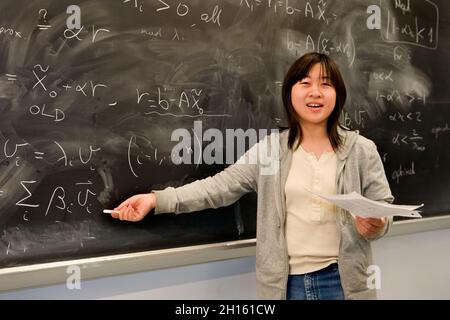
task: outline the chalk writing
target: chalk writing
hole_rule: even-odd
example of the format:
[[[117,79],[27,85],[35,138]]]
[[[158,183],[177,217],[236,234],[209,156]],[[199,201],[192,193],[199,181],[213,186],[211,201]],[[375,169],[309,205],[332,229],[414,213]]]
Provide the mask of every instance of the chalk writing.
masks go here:
[[[418,133],[416,129],[412,129],[412,131],[410,135],[402,135],[398,133],[392,138],[392,143],[396,145],[411,145],[413,150],[422,151],[423,151],[427,148],[420,143],[423,141],[423,136]]]
[[[393,50],[393,57],[394,61],[399,61],[410,62],[411,60],[411,56],[408,50],[403,47],[399,46],[395,46]]]
[[[122,4],[123,3],[124,4],[129,3],[127,4],[131,5],[141,13],[144,13],[143,6],[144,1],[132,0],[123,0]]]
[[[65,29],[63,34],[66,40],[74,39],[74,38],[78,40],[78,41],[82,41],[84,39],[80,37],[86,32],[83,32],[84,26],[80,26],[82,27],[74,32],[74,29]],[[108,33],[112,32],[108,29],[104,28],[98,28],[97,29],[95,25],[92,25],[91,42],[93,43],[97,41],[103,40],[105,37],[101,38],[99,35],[101,34],[99,33]],[[96,38],[99,37],[99,39]]]
[[[42,8],[38,11],[40,19],[40,23],[37,25],[38,29],[42,30],[46,30],[52,27],[51,26],[50,24],[47,24],[46,16],[48,12],[47,11],[47,10]]]
[[[436,139],[438,139],[440,134],[442,133],[449,132],[450,130],[448,123],[446,123],[444,127],[433,127],[431,131],[433,135],[434,135]]]
[[[32,115],[38,115],[40,116],[54,118],[54,121],[57,122],[63,121],[65,119],[65,115],[64,111],[58,108],[54,108],[54,114],[50,114],[45,112],[46,105],[44,103],[41,107],[34,105],[30,106],[29,111]]]
[[[341,123],[375,142],[396,201],[404,204],[406,195],[431,205],[430,212],[450,212],[445,181],[449,179],[448,144],[450,137],[447,83],[447,38],[448,4],[444,1],[414,0],[381,0],[373,4],[380,7],[380,28],[369,29],[366,23],[368,3],[357,1],[295,0],[150,0],[80,1],[78,22],[68,15],[69,0],[35,0],[32,5],[25,0],[3,0],[0,33],[2,70],[0,74],[0,251],[0,269],[7,263],[38,262],[44,254],[51,259],[94,255],[103,249],[107,252],[136,250],[187,244],[194,237],[197,244],[211,234],[214,242],[228,232],[242,237],[253,236],[239,210],[255,214],[256,206],[243,196],[233,208],[219,208],[232,215],[220,215],[216,218],[166,216],[144,226],[115,223],[101,208],[112,208],[130,195],[180,185],[218,173],[257,142],[248,132],[288,126],[283,103],[283,81],[290,64],[306,52],[314,51],[330,55],[339,66],[347,89]],[[189,137],[177,143],[171,135],[179,129]],[[160,230],[166,230],[172,239],[169,246],[166,242]],[[226,219],[232,220],[237,230],[224,230],[230,223]],[[195,123],[202,123],[206,130],[196,130]],[[423,185],[431,187],[424,193]]]
[[[408,176],[413,176],[416,174],[414,165],[415,167],[414,161],[412,161],[411,164],[412,165],[408,168],[404,168],[401,164],[399,168],[399,169],[393,171],[391,177],[398,185],[400,181],[400,178]]]
[[[421,113],[422,112],[410,112],[406,114],[400,112],[396,112],[394,113],[389,115],[389,120],[395,122],[399,121],[400,122],[410,121],[417,122],[422,122]]]
[[[401,105],[412,104],[415,100],[423,104],[426,104],[426,94],[424,91],[421,96],[411,92],[402,92],[397,89],[387,89],[385,90],[377,90],[375,99],[376,101],[393,102],[399,103]]]
[[[320,32],[317,37],[307,34],[305,39],[297,39],[291,31],[286,32],[287,37],[286,41],[288,50],[297,52],[311,51],[315,51],[327,54],[338,54],[346,56],[349,60],[348,64],[351,68],[355,60],[356,56],[356,49],[354,41],[351,35],[347,35],[348,39],[344,40],[340,39],[336,36],[332,37],[327,36],[324,32]]]
[[[177,97],[165,97],[169,92],[176,91],[165,88],[157,87],[157,97],[152,96],[149,92],[142,92],[138,89],[136,89],[137,97],[137,104],[144,103],[146,100],[145,108],[154,108],[161,109],[167,112],[171,107],[177,109],[182,112],[191,110],[200,115],[203,115],[204,110],[199,104],[201,95],[203,90],[194,88],[192,89],[183,90],[177,94],[176,92]],[[144,114],[151,114],[148,110]]]
[[[5,77],[6,75],[8,81],[16,81],[17,79],[17,75],[13,74],[5,74]]]
[[[52,194],[46,210],[45,215],[46,217],[48,213],[53,204],[58,209],[62,210],[66,209],[65,195],[65,191],[63,187],[59,186],[54,189],[54,190]],[[56,195],[55,203],[53,203],[55,195]]]
[[[405,2],[396,0],[394,9],[401,12],[401,16],[396,16],[395,11],[390,10],[388,6],[385,6],[386,12],[382,15],[386,17],[385,30],[381,30],[384,40],[388,42],[410,44],[421,47],[435,50],[438,46],[439,14],[439,9],[437,5],[431,1],[414,0]],[[425,20],[422,16],[432,16],[433,20]],[[417,8],[420,3],[421,7],[421,12],[419,13]],[[424,9],[424,4],[429,5]]]
[[[354,111],[350,116],[350,113],[346,111],[343,112],[343,119],[344,117],[343,123],[346,127],[359,128],[364,128],[365,126],[365,117],[366,111],[364,110],[354,110]]]
[[[23,202],[28,199],[32,196],[32,194],[25,184],[33,184],[37,182],[35,181],[21,181],[20,183],[27,193],[27,196],[16,202],[17,207],[18,206],[33,207],[39,207],[39,204],[35,204],[25,203]]]
[[[205,13],[201,14],[201,20],[205,22],[205,23],[209,23],[211,22],[217,24],[220,28],[220,16],[222,12],[222,8],[221,10],[217,4],[213,9],[213,11],[211,14]]]
[[[240,6],[251,10],[252,12],[259,7],[264,7],[272,10],[274,14],[278,13],[282,13],[288,15],[295,15],[301,17],[314,19],[327,24],[337,19],[337,15],[327,10],[327,1],[318,1],[317,5],[313,5],[309,0],[305,2],[304,6],[295,5],[295,1],[291,0],[240,0]]]
[[[395,6],[396,10],[398,8],[402,11],[402,15],[403,14],[411,12],[410,0],[404,0],[406,1],[399,0],[395,0]]]
[[[219,5],[215,5],[210,12],[204,12],[200,13],[199,17],[200,21],[203,21],[204,23],[213,24],[218,25],[216,26],[221,27],[220,19],[223,9]],[[182,17],[189,16],[191,13],[191,6],[188,4],[183,2],[179,2],[175,9],[177,16]],[[156,12],[163,12],[172,8],[172,7],[167,1],[158,0],[160,6],[156,8]],[[195,26],[197,24],[192,24],[191,27]]]
[[[22,38],[22,36],[21,32],[13,29],[13,28],[2,26],[0,26],[0,35],[3,35],[1,34],[12,36],[14,38]]]
[[[394,81],[392,77],[393,74],[393,70],[390,70],[386,72],[385,71],[377,72],[372,73],[373,79],[383,81],[394,82]]]
[[[135,168],[142,165],[146,162],[153,161],[160,167],[167,157],[158,155],[158,148],[154,147],[151,141],[143,137],[138,138],[144,141],[138,145],[136,142],[137,138],[136,136],[131,136],[128,145],[128,150],[127,155],[128,165],[131,173],[137,178],[140,176],[137,173]]]

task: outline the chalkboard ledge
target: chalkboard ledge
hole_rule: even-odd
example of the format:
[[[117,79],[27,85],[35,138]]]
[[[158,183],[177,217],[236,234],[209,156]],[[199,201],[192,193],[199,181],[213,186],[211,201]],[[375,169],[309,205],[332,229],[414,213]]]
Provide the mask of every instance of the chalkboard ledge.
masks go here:
[[[79,266],[82,280],[140,272],[201,263],[237,258],[255,255],[256,238],[229,242],[177,248],[116,255],[32,265],[0,269],[0,292],[3,291],[65,283],[69,275],[67,271],[70,266]],[[450,215],[437,217],[398,221],[394,222],[391,230],[387,236],[391,237],[406,234],[431,231],[450,228]]]
[[[446,229],[450,228],[450,215],[444,215],[442,216],[435,217],[416,219],[411,219],[399,221],[395,221],[390,232],[386,236],[390,237],[399,235],[430,231],[442,229]]]
[[[71,260],[15,267],[0,269],[0,292],[3,291],[65,283],[69,277],[68,268],[75,266],[79,267],[82,281],[102,277],[133,273],[194,264],[215,261],[237,258],[255,255],[256,239],[248,239],[228,242],[160,250],[156,250],[91,258]]]

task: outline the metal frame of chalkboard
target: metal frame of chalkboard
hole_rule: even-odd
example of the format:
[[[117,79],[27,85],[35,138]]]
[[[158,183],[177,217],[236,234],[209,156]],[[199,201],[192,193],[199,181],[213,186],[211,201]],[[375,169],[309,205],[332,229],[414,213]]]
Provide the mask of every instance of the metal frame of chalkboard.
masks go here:
[[[0,291],[5,291],[65,283],[69,275],[67,271],[68,267],[76,265],[80,268],[82,280],[140,272],[195,264],[230,259],[255,255],[256,238],[236,241],[186,247],[107,256],[47,263],[0,269]],[[399,221],[394,222],[392,229],[387,236],[394,236],[450,228],[450,215],[436,217]]]

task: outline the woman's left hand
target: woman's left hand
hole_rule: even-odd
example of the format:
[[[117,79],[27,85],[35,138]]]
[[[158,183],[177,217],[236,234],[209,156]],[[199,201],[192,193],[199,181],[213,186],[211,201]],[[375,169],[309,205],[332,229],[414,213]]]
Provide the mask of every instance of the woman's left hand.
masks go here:
[[[386,220],[383,216],[383,218],[364,218],[357,216],[355,217],[356,227],[356,228],[359,234],[367,238],[370,238],[375,236],[382,231],[386,224]]]

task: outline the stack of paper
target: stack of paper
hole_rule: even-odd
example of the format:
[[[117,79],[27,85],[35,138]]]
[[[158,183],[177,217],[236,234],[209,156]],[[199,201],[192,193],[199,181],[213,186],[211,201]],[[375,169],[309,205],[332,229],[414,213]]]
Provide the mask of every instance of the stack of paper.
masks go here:
[[[329,201],[355,215],[363,217],[368,217],[379,218],[383,217],[396,216],[420,218],[422,217],[417,209],[423,206],[423,204],[419,205],[397,205],[371,200],[355,192],[341,195],[324,195],[307,190],[311,193],[321,198]]]

